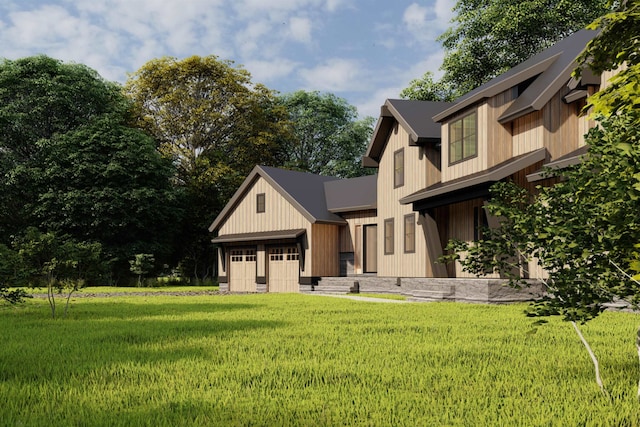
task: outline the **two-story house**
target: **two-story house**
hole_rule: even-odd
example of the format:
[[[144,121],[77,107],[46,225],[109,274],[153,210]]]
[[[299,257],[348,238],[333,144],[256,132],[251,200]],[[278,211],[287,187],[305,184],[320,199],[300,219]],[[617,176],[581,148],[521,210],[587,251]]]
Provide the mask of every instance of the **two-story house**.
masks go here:
[[[219,247],[220,285],[234,291],[293,291],[322,288],[337,277],[347,277],[344,282],[367,279],[368,283],[393,283],[403,290],[409,282],[412,289],[429,289],[432,283],[468,277],[457,265],[446,265],[436,262],[448,240],[454,238],[469,241],[478,238],[483,225],[493,225],[483,209],[492,183],[508,179],[531,189],[543,179],[540,170],[545,164],[557,167],[577,161],[584,152],[584,135],[594,124],[582,112],[586,98],[602,85],[604,77],[585,72],[579,81],[572,77],[576,58],[596,33],[584,30],[576,33],[451,103],[398,100],[388,100],[384,103],[371,142],[362,160],[365,166],[377,168],[377,175],[345,180],[257,166],[209,228],[217,235],[213,240]],[[531,279],[545,275],[531,265]]]

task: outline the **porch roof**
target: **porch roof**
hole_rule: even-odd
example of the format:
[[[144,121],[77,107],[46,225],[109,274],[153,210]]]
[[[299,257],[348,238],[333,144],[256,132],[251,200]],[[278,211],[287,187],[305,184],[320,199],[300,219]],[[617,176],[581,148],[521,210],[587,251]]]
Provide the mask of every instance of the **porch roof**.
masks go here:
[[[549,173],[544,170],[547,169],[563,169],[577,164],[581,162],[583,157],[588,153],[588,146],[583,146],[553,161],[543,165],[543,168],[531,174],[527,175],[528,182],[533,182],[542,180],[549,177]]]
[[[542,148],[535,151],[515,157],[486,170],[464,177],[447,182],[435,184],[400,199],[401,204],[432,201],[433,206],[428,207],[434,207],[478,197],[477,191],[481,188],[485,192],[488,186],[538,162],[545,160],[547,153],[546,148]],[[433,199],[442,198],[439,203]]]
[[[219,236],[212,239],[212,243],[238,243],[258,241],[277,240],[292,240],[296,239],[305,233],[306,229],[294,229],[290,230],[283,230],[263,232],[242,233],[238,234],[231,234]]]

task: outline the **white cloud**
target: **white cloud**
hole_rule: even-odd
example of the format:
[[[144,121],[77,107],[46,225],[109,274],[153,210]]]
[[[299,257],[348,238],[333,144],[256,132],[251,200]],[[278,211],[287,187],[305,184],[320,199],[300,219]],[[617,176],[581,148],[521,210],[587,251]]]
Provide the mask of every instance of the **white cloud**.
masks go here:
[[[245,68],[251,73],[253,82],[258,83],[265,83],[286,77],[292,74],[298,65],[296,62],[283,58],[279,58],[271,61],[256,60],[245,62]]]
[[[308,89],[333,92],[350,91],[355,91],[362,90],[363,84],[364,73],[359,62],[351,59],[332,58],[314,68],[302,69],[299,73]]]
[[[310,19],[301,17],[294,17],[290,19],[289,26],[289,31],[292,38],[296,41],[302,43],[307,44],[311,42],[311,38],[312,24]]]
[[[455,4],[454,0],[435,0],[432,6],[422,6],[417,3],[413,3],[406,8],[403,14],[403,23],[418,43],[427,43],[432,41],[447,29],[452,18],[454,16],[452,10]]]

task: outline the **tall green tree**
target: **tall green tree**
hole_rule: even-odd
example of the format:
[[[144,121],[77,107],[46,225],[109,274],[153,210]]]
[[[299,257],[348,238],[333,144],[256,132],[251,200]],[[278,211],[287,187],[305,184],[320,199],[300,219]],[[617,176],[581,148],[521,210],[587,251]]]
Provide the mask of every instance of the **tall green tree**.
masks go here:
[[[34,178],[38,189],[38,198],[34,208],[34,213],[42,229],[70,235],[81,241],[96,241],[101,243],[105,257],[111,260],[116,280],[129,272],[128,260],[141,251],[154,252],[160,262],[171,263],[178,230],[175,224],[180,218],[182,197],[179,191],[173,186],[174,166],[156,150],[155,141],[143,132],[125,125],[121,119],[106,116],[63,134],[39,141],[37,145],[41,151],[39,167],[35,169]]]
[[[543,50],[563,38],[583,28],[607,11],[606,0],[458,0],[454,8],[453,26],[438,38],[445,50],[445,57],[442,67],[444,71],[443,82],[453,88],[461,95],[470,91]]]
[[[131,103],[124,95],[120,86],[102,79],[94,70],[79,64],[67,64],[43,55],[12,61],[1,61],[0,66],[0,177],[0,242],[8,244],[13,236],[21,235],[28,227],[36,227],[45,233],[50,232],[69,235],[79,242],[99,242],[104,250],[100,255],[112,261],[115,277],[128,272],[127,260],[137,252],[152,250],[167,257],[171,250],[170,239],[174,234],[176,195],[171,183],[175,173],[174,166],[157,152],[154,140],[129,124]]]
[[[322,175],[335,176],[344,178],[364,175],[371,172],[361,166],[361,156],[365,151],[373,130],[373,118],[358,119],[357,109],[345,100],[329,93],[298,91],[293,93],[282,95],[281,102],[287,109],[292,128],[292,138],[286,146],[287,156],[284,165],[290,168]]]
[[[46,140],[56,135],[61,135],[106,114],[122,114],[127,108],[126,100],[117,85],[104,80],[93,70],[81,64],[67,64],[46,56],[36,56],[15,60],[0,60],[0,177],[0,242],[8,243],[10,235],[18,233],[29,225],[34,225],[33,208],[37,201],[38,188],[31,180],[34,164],[41,152],[36,142]]]
[[[186,196],[185,205],[189,207],[181,223],[180,244],[183,250],[182,266],[188,275],[199,278],[210,275],[213,262],[213,250],[207,228],[244,178],[256,164],[279,165],[283,160],[281,145],[287,138],[288,126],[284,108],[278,104],[274,93],[262,85],[252,83],[250,74],[244,69],[214,56],[200,57],[194,56],[183,60],[167,57],[153,60],[147,63],[131,76],[126,85],[126,92],[136,105],[137,125],[148,132],[157,140],[160,151],[177,165],[176,181]]]

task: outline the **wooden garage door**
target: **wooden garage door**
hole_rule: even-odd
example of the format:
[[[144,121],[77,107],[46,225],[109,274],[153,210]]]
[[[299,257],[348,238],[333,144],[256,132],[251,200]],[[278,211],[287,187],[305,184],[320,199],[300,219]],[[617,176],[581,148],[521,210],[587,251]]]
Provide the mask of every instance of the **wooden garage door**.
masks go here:
[[[268,288],[269,292],[299,292],[299,255],[296,246],[287,246],[285,247],[277,247],[269,249],[269,273]]]
[[[253,249],[235,249],[230,252],[229,290],[233,292],[256,292],[256,251]]]

